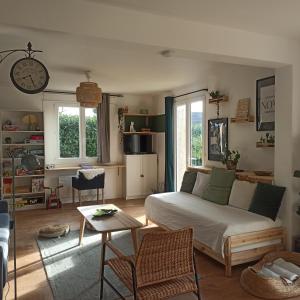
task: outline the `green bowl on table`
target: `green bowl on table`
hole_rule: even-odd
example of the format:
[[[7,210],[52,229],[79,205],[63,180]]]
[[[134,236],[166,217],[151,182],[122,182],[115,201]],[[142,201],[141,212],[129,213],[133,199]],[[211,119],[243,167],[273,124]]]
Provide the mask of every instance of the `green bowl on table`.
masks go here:
[[[116,212],[117,214],[117,210],[115,209],[98,209],[93,213],[93,217],[97,218],[100,217],[113,216]]]

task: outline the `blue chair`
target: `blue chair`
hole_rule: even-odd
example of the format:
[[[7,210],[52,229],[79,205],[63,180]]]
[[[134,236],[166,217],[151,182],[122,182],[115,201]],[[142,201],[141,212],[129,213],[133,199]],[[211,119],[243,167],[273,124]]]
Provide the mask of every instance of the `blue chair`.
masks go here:
[[[86,179],[83,174],[79,171],[79,175],[75,177],[72,177],[72,199],[74,204],[75,202],[75,190],[78,190],[79,205],[81,205],[81,191],[83,190],[87,190],[96,189],[97,191],[97,204],[99,201],[99,191],[101,188],[102,202],[102,203],[106,203],[104,201],[104,191],[105,177],[105,173],[100,174],[96,176],[92,179]]]
[[[0,289],[0,299],[2,299],[3,295],[3,288],[5,287],[7,280],[7,270],[8,256],[9,244],[10,230],[12,226],[8,210],[8,205],[7,201],[4,200],[0,200],[0,280],[1,284]]]

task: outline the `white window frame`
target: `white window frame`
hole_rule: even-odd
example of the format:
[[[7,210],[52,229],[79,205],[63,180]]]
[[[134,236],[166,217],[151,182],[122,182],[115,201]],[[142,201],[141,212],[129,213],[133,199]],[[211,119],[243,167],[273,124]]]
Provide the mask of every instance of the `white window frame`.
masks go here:
[[[202,129],[202,166],[205,165],[206,157],[206,138],[207,134],[206,129],[206,94],[202,94],[198,96],[184,98],[179,100],[175,101],[174,110],[174,142],[175,140],[174,147],[175,155],[174,170],[175,186],[177,186],[177,142],[177,107],[182,105],[186,105],[186,154],[187,152],[186,159],[186,168],[191,166],[191,103],[202,101],[203,106]]]
[[[57,103],[55,106],[57,132],[56,149],[57,149],[56,153],[56,159],[60,165],[65,163],[68,164],[86,162],[92,163],[97,162],[97,157],[87,157],[86,154],[86,139],[85,116],[85,107],[80,107],[80,105],[73,102],[72,103],[64,102],[60,102],[62,103]],[[60,150],[59,129],[59,107],[78,107],[79,109],[79,157],[67,157],[69,158],[60,157]]]

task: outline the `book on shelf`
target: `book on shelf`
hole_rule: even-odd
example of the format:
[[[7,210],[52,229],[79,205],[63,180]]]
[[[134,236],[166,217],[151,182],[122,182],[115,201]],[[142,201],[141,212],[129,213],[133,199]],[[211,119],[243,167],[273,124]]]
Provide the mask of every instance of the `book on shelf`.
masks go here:
[[[32,181],[32,193],[35,193],[44,192],[44,178],[33,178]]]

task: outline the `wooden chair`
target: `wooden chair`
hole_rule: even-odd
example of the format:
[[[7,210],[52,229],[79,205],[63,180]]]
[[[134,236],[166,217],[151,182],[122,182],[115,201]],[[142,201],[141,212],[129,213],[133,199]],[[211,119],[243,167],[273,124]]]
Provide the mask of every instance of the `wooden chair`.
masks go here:
[[[130,291],[132,292],[135,300],[154,300],[170,298],[177,295],[189,293],[195,293],[199,300],[201,299],[197,274],[193,250],[193,230],[190,228],[176,231],[153,233],[149,233],[144,236],[136,256],[125,256],[109,242],[104,243],[102,247],[102,262],[104,262],[101,267],[101,278],[100,299],[103,299],[103,287],[104,281],[110,286],[121,299],[125,299],[109,280],[104,276],[104,268],[105,264],[109,266]],[[105,255],[106,245],[118,256],[114,258],[105,261]]]

